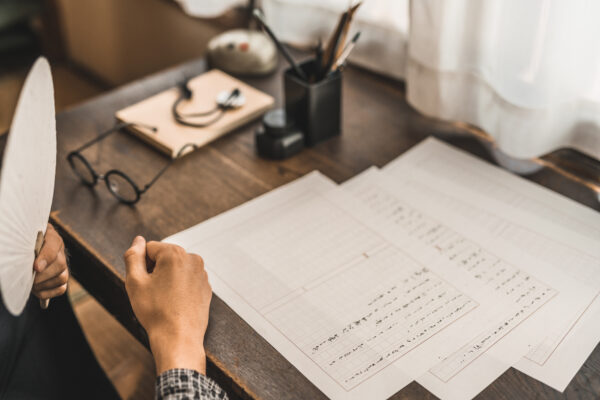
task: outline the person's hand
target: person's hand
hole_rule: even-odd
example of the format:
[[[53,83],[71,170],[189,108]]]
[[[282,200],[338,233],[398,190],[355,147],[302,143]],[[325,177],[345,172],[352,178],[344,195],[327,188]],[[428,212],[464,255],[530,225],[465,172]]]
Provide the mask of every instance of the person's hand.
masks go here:
[[[186,253],[184,249],[175,245],[157,242],[145,242],[144,237],[138,236],[124,255],[126,266],[126,289],[135,315],[148,334],[151,349],[155,359],[157,374],[173,368],[184,368],[193,369],[205,374],[206,364],[203,342],[208,323],[209,309],[212,293],[202,258],[198,255]]]
[[[36,273],[32,289],[32,293],[41,300],[44,300],[59,296],[66,292],[69,275],[63,240],[51,224],[48,224],[42,248],[34,262],[34,269]]]

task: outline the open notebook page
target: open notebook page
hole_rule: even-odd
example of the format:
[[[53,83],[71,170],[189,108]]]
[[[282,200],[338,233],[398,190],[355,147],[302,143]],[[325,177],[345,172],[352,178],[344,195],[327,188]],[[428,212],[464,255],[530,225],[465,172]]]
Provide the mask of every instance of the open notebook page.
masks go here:
[[[420,383],[442,398],[468,398],[477,394],[528,351],[530,344],[551,326],[561,323],[564,318],[569,318],[591,301],[595,292],[592,288],[551,268],[545,263],[532,259],[500,238],[491,238],[470,221],[461,218],[445,207],[438,207],[443,200],[435,197],[427,188],[390,178],[372,169],[345,183],[343,187],[366,205],[374,216],[364,219],[373,221],[387,238],[398,243],[405,243],[404,232],[409,232],[420,241],[423,246],[429,246],[478,279],[482,287],[515,302],[518,309],[531,283],[537,281],[553,287],[560,294],[541,310],[545,317],[536,318],[540,313],[531,318],[533,312],[522,312],[517,319],[507,319],[500,322],[501,329],[496,329],[473,336],[470,342],[429,370],[432,382],[419,379]],[[507,290],[503,285],[510,276],[516,289]],[[527,346],[523,346],[522,337],[528,337]],[[548,315],[552,315],[552,323],[548,319]],[[523,285],[514,284],[520,281]]]
[[[434,139],[428,139],[384,168],[386,173],[397,178],[411,179],[413,183],[428,187],[436,198],[448,208],[484,228],[494,235],[501,237],[524,250],[532,256],[551,264],[586,282],[593,282],[596,288],[600,288],[600,214],[546,189],[508,173]],[[559,325],[542,337],[538,346],[534,346],[529,353],[515,365],[518,369],[562,392],[600,339],[600,329],[594,321],[600,314],[600,299],[596,297],[578,314]]]

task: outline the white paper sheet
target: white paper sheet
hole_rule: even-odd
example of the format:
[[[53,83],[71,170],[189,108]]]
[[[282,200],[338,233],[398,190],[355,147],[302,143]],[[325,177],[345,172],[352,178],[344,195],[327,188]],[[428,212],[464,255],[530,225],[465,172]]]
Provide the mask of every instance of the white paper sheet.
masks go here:
[[[391,345],[386,341],[366,346],[359,344],[366,341],[361,324],[372,323],[368,313],[380,295],[388,295],[382,284],[373,284],[366,291],[359,285],[364,280],[372,280],[382,275],[369,272],[385,270],[396,256],[406,261],[406,268],[395,272],[411,282],[423,282],[422,267],[397,252],[391,251],[382,239],[327,201],[323,194],[336,185],[318,173],[313,173],[219,216],[166,239],[203,256],[214,292],[222,299],[331,399],[386,398],[413,380],[388,365],[383,369],[364,371],[380,359],[376,350]],[[429,282],[430,292],[439,290]],[[376,371],[376,379],[370,379]],[[401,299],[406,303],[406,294]]]
[[[489,290],[500,291],[499,282],[504,282],[505,277],[520,274],[526,282],[531,282],[537,276],[541,281],[550,282],[561,294],[540,311],[548,314],[542,318],[539,312],[531,318],[524,314],[521,319],[504,325],[500,335],[492,335],[485,331],[460,350],[430,370],[428,374],[418,379],[426,388],[443,398],[469,398],[476,395],[526,353],[533,342],[550,327],[562,323],[564,319],[572,319],[579,309],[584,309],[595,295],[594,289],[563,274],[546,263],[533,260],[501,238],[497,240],[486,238],[486,234],[479,231],[477,225],[458,219],[454,209],[428,189],[408,180],[392,179],[372,169],[344,184],[344,188],[362,200],[375,213],[382,217],[375,223],[388,239],[400,238],[400,242],[406,243],[396,225],[398,220],[424,243],[451,257],[457,257],[456,261],[475,276],[489,277]],[[417,222],[406,224],[406,216],[419,213],[419,218],[411,217]],[[496,261],[488,249],[494,249],[503,256]],[[478,214],[466,206],[463,211],[472,217]],[[442,221],[453,230],[441,228],[437,221]],[[492,276],[499,270],[504,271],[500,276]],[[524,347],[523,337],[530,341]],[[477,249],[477,243],[484,244]],[[567,285],[565,279],[571,279]],[[444,206],[440,208],[440,200]]]
[[[347,198],[342,191],[326,191],[334,185],[316,172],[297,181],[165,240],[203,255],[214,291],[329,397],[339,399],[387,398],[412,381],[417,370],[419,375],[438,361],[439,357],[454,350],[453,343],[462,338],[464,330],[495,322],[494,316],[507,312],[501,299],[471,290],[478,301],[464,294],[464,290],[449,283],[444,275],[434,271],[445,269],[443,260],[425,265],[391,244],[340,207],[338,202],[346,202]]]
[[[436,373],[441,376],[449,376],[475,361],[509,331],[513,332],[506,352],[521,355],[527,351],[532,335],[538,336],[539,320],[552,324],[558,321],[556,313],[546,313],[547,304],[560,304],[568,316],[572,305],[554,300],[565,298],[562,292],[569,293],[575,281],[567,278],[542,280],[456,234],[439,237],[447,248],[441,252],[422,240],[423,234],[435,240],[436,234],[412,229],[393,232],[395,241],[402,235],[403,241],[394,243],[386,238],[386,216],[373,216],[367,207],[318,173],[314,173],[165,240],[202,254],[215,292],[319,388],[333,399],[387,398],[443,360],[454,355],[460,346],[463,351]],[[417,210],[404,216],[407,224],[423,225],[423,215]],[[439,232],[450,232],[444,224],[438,223]],[[534,259],[527,268],[537,273]],[[479,244],[489,241],[477,234]],[[587,291],[577,286],[584,299]],[[506,292],[490,289],[497,286]],[[479,277],[472,268],[481,270]]]
[[[599,295],[570,329],[554,349],[542,363],[534,361],[526,356],[513,365],[517,369],[559,391],[563,392],[597,345],[600,339],[600,299]]]
[[[544,188],[526,181],[433,139],[429,139],[385,167],[385,172],[398,178],[409,177],[432,190],[432,196],[439,198],[455,212],[464,214],[468,210],[470,220],[497,236],[503,238],[526,251],[532,256],[553,264],[581,280],[592,282],[598,289],[600,274],[600,216],[595,212]],[[597,297],[572,318],[566,320],[541,338],[541,343],[532,349],[527,356],[516,363],[515,367],[562,392],[600,339],[600,329],[595,322],[600,316],[600,297]],[[476,217],[472,214],[473,206],[484,206],[485,210]],[[462,209],[455,198],[460,197],[462,201]]]
[[[436,255],[426,264],[392,245],[373,230],[369,229],[339,204],[351,200],[341,191],[325,191],[332,184],[320,175],[313,174],[166,240],[203,254],[215,292],[326,394],[332,398],[387,398],[432,366],[462,343],[465,330],[473,331],[479,327],[493,324],[509,310],[500,298],[469,288],[469,278],[461,280],[457,275],[448,273],[448,263]],[[451,284],[447,278],[454,280],[458,285]],[[463,293],[468,289],[473,298]]]

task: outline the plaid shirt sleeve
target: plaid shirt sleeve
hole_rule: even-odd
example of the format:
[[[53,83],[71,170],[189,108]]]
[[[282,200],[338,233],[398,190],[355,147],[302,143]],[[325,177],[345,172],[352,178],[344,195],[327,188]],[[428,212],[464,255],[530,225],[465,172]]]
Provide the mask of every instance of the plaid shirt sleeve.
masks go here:
[[[194,370],[188,369],[172,369],[164,372],[157,378],[156,385],[156,400],[191,400],[195,399],[204,400],[228,400],[228,396],[214,381]]]

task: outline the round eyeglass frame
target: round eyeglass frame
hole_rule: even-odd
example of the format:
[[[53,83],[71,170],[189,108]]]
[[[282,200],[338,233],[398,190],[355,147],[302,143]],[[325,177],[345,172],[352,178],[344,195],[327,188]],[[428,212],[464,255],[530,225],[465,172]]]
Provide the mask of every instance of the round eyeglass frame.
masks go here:
[[[102,175],[97,174],[86,159],[77,152],[72,152],[66,157],[73,171],[86,186],[93,187],[97,184],[99,180],[104,180],[107,188],[111,193],[114,196],[121,202],[128,204],[134,204],[138,202],[141,196],[146,191],[140,189],[134,181],[125,173],[119,170],[113,169],[106,172],[106,174]],[[134,199],[130,199],[120,195],[117,191],[114,190],[110,183],[110,177],[115,175],[117,175],[124,179],[132,188],[136,194]],[[89,182],[83,175],[79,173],[79,169],[75,165],[75,159],[79,160],[88,170],[93,178],[93,182]]]
[[[135,123],[122,123],[101,134],[97,137],[67,155],[67,160],[75,175],[78,176],[82,183],[89,187],[93,187],[97,184],[99,180],[104,180],[109,192],[121,202],[125,204],[132,205],[136,203],[140,200],[142,194],[146,192],[173,163],[178,158],[182,156],[187,149],[191,147],[195,149],[197,145],[190,143],[183,145],[177,154],[175,158],[171,159],[154,177],[152,180],[141,189],[138,186],[126,173],[117,169],[108,170],[103,176],[97,173],[86,158],[80,152],[95,143],[103,139],[110,134],[126,127],[134,125],[138,125],[156,132],[157,128]],[[117,175],[124,179],[132,188],[135,192],[135,198],[131,199],[121,196],[110,184],[110,176]],[[91,182],[81,174],[75,160],[81,163],[90,173],[93,179]]]

